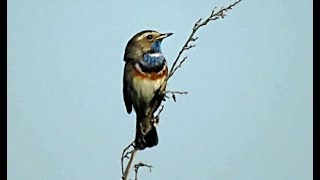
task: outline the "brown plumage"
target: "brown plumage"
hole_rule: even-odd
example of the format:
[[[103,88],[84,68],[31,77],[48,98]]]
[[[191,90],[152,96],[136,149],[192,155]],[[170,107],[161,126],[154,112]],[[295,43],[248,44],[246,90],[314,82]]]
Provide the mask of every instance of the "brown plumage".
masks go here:
[[[152,147],[158,144],[158,137],[156,128],[151,121],[152,117],[147,116],[148,109],[150,108],[152,100],[154,100],[157,90],[164,82],[168,74],[168,70],[166,61],[160,50],[161,41],[165,38],[171,35],[171,33],[166,34],[162,34],[155,31],[148,30],[146,31],[142,31],[131,38],[126,47],[124,58],[125,63],[123,83],[123,94],[127,112],[131,114],[133,106],[137,116],[136,130],[135,147],[141,151],[147,147]]]

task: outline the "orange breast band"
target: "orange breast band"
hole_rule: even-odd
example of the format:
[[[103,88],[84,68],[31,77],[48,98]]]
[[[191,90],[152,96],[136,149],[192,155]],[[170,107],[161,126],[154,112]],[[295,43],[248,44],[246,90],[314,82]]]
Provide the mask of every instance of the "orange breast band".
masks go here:
[[[161,79],[167,76],[168,72],[167,66],[163,66],[165,67],[160,71],[158,73],[156,72],[150,72],[148,73],[144,72],[143,73],[139,67],[135,67],[138,65],[135,65],[133,69],[134,69],[134,76],[139,77],[143,79],[147,78],[150,79],[154,80]]]

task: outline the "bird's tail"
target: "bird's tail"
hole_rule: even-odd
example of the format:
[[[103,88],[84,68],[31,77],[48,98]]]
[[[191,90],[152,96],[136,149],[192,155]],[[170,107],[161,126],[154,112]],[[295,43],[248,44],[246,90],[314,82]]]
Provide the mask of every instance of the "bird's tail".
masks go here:
[[[135,145],[136,149],[141,150],[145,149],[147,147],[151,148],[152,147],[157,145],[158,143],[158,138],[157,131],[155,125],[151,122],[150,118],[144,117],[145,118],[141,118],[137,117],[136,130]]]

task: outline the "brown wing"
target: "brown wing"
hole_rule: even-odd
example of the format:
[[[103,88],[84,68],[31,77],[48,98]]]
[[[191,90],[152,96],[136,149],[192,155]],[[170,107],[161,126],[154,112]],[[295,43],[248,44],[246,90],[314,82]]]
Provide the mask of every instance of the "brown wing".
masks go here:
[[[126,71],[126,66],[124,70],[123,83],[123,95],[126,108],[128,114],[130,114],[132,111],[132,102],[131,98],[129,94],[130,90],[127,88],[129,88],[126,80],[126,75],[127,75],[125,71]]]

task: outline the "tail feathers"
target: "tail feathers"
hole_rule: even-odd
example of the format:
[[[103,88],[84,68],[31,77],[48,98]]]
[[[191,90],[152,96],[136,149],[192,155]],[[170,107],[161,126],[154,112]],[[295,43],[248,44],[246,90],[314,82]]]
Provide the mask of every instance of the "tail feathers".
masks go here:
[[[151,148],[152,147],[157,145],[158,143],[158,137],[156,128],[152,123],[151,127],[152,126],[150,130],[143,135],[141,130],[142,129],[137,127],[136,134],[135,142],[135,146],[138,150],[142,150],[146,148],[147,147]]]

